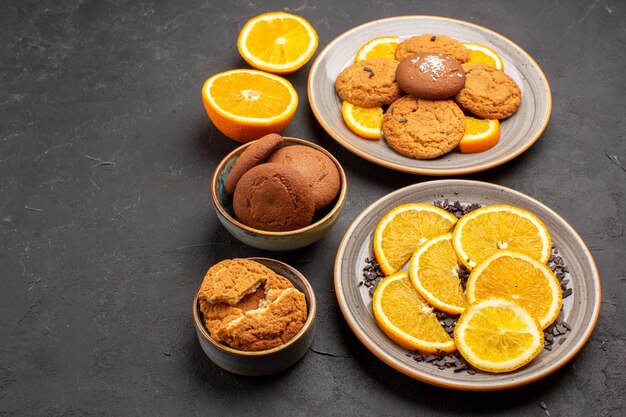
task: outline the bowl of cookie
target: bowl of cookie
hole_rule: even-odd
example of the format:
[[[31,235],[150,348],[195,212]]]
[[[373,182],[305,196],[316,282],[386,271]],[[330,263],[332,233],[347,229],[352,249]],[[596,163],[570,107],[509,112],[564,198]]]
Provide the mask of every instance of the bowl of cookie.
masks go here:
[[[281,371],[295,364],[307,351],[313,340],[315,331],[316,301],[314,291],[305,277],[294,268],[282,262],[267,258],[238,258],[223,260],[212,266],[206,274],[193,302],[193,316],[198,340],[207,357],[218,366],[232,373],[251,376],[266,375]]]
[[[230,152],[216,167],[212,180],[211,192],[213,205],[220,222],[237,239],[251,246],[265,250],[280,251],[297,249],[309,245],[322,238],[336,222],[344,205],[347,191],[347,182],[344,170],[334,156],[320,146],[306,140],[271,134],[254,141],[245,144]]]

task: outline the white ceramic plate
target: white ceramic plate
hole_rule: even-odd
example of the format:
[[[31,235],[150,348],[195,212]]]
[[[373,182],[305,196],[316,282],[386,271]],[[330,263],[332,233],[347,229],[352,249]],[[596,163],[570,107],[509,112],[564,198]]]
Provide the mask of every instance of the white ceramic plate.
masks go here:
[[[378,20],[355,27],[336,38],[324,48],[311,67],[308,83],[308,96],[311,107],[318,121],[328,134],[350,151],[372,162],[395,170],[417,174],[438,176],[467,174],[484,170],[503,164],[524,152],[538,139],[549,121],[552,106],[551,91],[544,74],[536,62],[521,48],[503,36],[486,28],[468,22],[447,18],[428,16],[404,16]],[[335,81],[339,73],[353,62],[359,48],[373,38],[384,36],[397,36],[402,40],[424,33],[442,34],[463,41],[469,41],[489,46],[503,58],[504,71],[516,81],[522,91],[522,103],[517,113],[501,123],[501,139],[496,146],[482,153],[465,154],[455,151],[434,160],[417,160],[398,154],[382,140],[374,141],[360,138],[349,130],[342,119],[341,110],[342,102],[335,90]]]
[[[473,391],[487,391],[505,389],[521,386],[545,377],[560,368],[575,356],[589,338],[599,315],[601,296],[599,276],[593,259],[585,244],[572,227],[556,213],[541,203],[519,192],[497,185],[477,181],[459,180],[437,180],[412,185],[391,193],[372,204],[359,215],[348,229],[339,247],[336,258],[334,275],[336,295],[342,312],[350,327],[365,346],[380,359],[397,370],[413,378],[435,385],[453,389]],[[459,201],[464,204],[477,203],[482,205],[511,204],[528,210],[537,215],[547,226],[554,244],[563,258],[569,270],[569,286],[574,292],[563,301],[564,320],[572,327],[562,343],[554,343],[552,351],[544,350],[534,360],[524,367],[510,373],[496,374],[478,372],[474,375],[464,372],[454,373],[452,368],[441,370],[429,363],[417,362],[407,355],[407,351],[394,343],[376,326],[371,306],[371,297],[367,288],[358,284],[362,277],[365,258],[373,256],[372,243],[374,229],[382,217],[393,208],[401,204],[412,202],[430,203],[448,198],[450,202]]]

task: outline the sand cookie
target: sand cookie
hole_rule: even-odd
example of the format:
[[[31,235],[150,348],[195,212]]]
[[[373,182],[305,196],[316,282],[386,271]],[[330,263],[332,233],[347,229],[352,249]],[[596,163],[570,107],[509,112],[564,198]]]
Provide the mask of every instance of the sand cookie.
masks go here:
[[[344,69],[337,78],[335,86],[338,94],[342,99],[354,105],[370,108],[389,104],[403,95],[395,79],[395,74],[398,63],[397,61],[385,58],[375,58],[357,62]]]
[[[480,117],[488,119],[502,119],[507,118],[514,114],[518,109],[521,103],[521,92],[515,81],[502,71],[496,69],[487,65],[475,63],[467,63],[462,65],[466,75],[466,80],[464,88],[453,98],[459,105]]]
[[[224,260],[216,264],[209,269],[205,276],[200,289],[199,298],[208,302],[213,303],[222,302],[231,305],[238,303],[245,296],[256,291],[262,285],[267,281],[267,279],[275,274],[272,270],[259,263],[245,259],[233,259],[231,260]]]
[[[270,163],[264,163],[249,170],[242,176],[238,183],[233,196],[233,208],[237,219],[246,225],[258,229],[269,231],[286,231],[301,228],[310,224],[314,213],[315,206],[310,189],[304,178],[297,170],[286,164]]]
[[[244,173],[253,167],[263,162],[275,151],[281,147],[284,141],[280,135],[276,134],[269,134],[255,141],[244,150],[235,162],[225,182],[225,190],[228,194],[232,195],[235,189],[237,183]]]
[[[449,98],[457,94],[463,87],[465,83],[465,74],[459,62],[449,55],[438,53],[417,53],[410,56],[401,61],[396,70],[396,79],[401,89],[408,94],[416,98],[420,98],[433,100]]]
[[[299,145],[286,146],[273,153],[267,161],[276,163],[287,164],[300,172],[308,184],[315,203],[315,210],[321,209],[327,206],[334,200],[338,193],[340,188],[340,176],[336,166],[331,159],[321,152],[311,147]]]
[[[440,100],[434,101],[414,98],[406,95],[392,104],[384,115],[383,128],[384,137],[388,144],[400,154],[417,159],[432,159],[449,152],[457,146],[464,135],[465,127],[465,117],[461,109],[451,100]]]
[[[218,334],[221,340],[232,347],[241,350],[254,351],[270,349],[285,343],[299,332],[307,318],[307,306],[304,294],[294,288],[289,288],[282,291],[279,296],[263,308],[249,311],[219,329]]]
[[[412,37],[400,43],[397,48],[395,54],[396,60],[401,61],[409,56],[413,54],[422,52],[437,53],[442,53],[450,55],[460,62],[466,62],[469,52],[465,46],[459,41],[443,35],[424,34]]]

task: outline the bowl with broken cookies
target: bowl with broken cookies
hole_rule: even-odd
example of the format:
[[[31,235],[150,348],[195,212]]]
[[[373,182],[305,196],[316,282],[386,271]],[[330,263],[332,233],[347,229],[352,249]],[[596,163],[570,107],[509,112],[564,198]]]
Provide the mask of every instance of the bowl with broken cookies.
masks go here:
[[[336,222],[345,203],[347,184],[345,173],[337,159],[322,147],[307,140],[280,136],[276,134],[271,134],[245,144],[230,152],[217,166],[213,175],[211,191],[213,204],[220,222],[234,237],[251,246],[265,250],[282,251],[304,247],[322,238]]]
[[[273,259],[256,257],[228,259],[218,262],[208,270],[193,301],[193,314],[198,340],[207,357],[218,366],[232,373],[251,376],[266,375],[282,371],[296,363],[307,351],[313,340],[315,331],[316,301],[314,291],[305,277],[296,269],[282,262]]]

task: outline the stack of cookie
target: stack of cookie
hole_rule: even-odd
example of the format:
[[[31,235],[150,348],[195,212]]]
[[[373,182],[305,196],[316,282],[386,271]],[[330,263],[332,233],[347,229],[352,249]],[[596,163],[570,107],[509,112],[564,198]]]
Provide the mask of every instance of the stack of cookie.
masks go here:
[[[488,65],[477,63],[464,63],[468,58],[468,49],[459,41],[443,35],[424,34],[410,38],[400,43],[395,52],[395,59],[383,58],[373,58],[357,62],[344,69],[336,79],[336,90],[341,99],[354,105],[367,108],[386,107],[382,123],[382,132],[387,143],[400,154],[417,159],[434,159],[457,148],[465,133],[466,116],[464,111],[486,119],[505,119],[514,114],[521,104],[521,92],[515,81],[502,71]]]
[[[321,152],[311,147],[300,145],[283,146],[284,140],[279,134],[270,134],[254,142],[246,148],[235,162],[225,182],[225,191],[233,197],[233,210],[237,220],[250,227],[266,231],[289,231],[305,227],[311,224],[315,213],[327,207],[335,200],[340,188],[340,174],[333,161]]]

